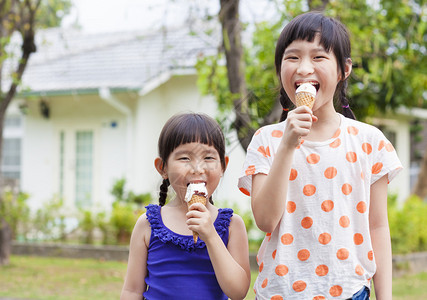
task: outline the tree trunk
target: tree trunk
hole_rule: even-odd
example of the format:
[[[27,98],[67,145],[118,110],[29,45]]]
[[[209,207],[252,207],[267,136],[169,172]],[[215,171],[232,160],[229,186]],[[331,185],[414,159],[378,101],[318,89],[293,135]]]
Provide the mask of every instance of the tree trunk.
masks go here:
[[[425,199],[427,196],[427,148],[426,148],[421,166],[416,185],[414,186],[413,193],[422,199]]]
[[[241,24],[239,18],[239,0],[220,0],[220,7],[219,17],[222,28],[223,46],[225,51],[227,72],[230,92],[235,96],[233,103],[236,116],[234,127],[236,129],[239,141],[243,148],[246,149],[255,131],[251,125],[251,120],[248,112],[247,97],[247,89],[245,79],[245,65],[243,57],[243,47],[241,41]]]
[[[8,265],[10,257],[11,251],[12,234],[11,229],[9,225],[6,221],[5,219],[0,216],[0,266],[3,265]]]
[[[37,50],[34,41],[34,32],[32,28],[33,24],[31,22],[30,28],[23,33],[22,55],[15,73],[16,79],[11,85],[7,94],[1,95],[0,100],[0,162],[2,156],[3,134],[3,127],[6,110],[16,93],[18,85],[24,72],[31,54]],[[4,218],[0,215],[0,266],[9,264],[9,258],[11,251],[11,243],[12,239],[11,228]],[[0,205],[1,205],[4,183],[2,174],[0,169]]]

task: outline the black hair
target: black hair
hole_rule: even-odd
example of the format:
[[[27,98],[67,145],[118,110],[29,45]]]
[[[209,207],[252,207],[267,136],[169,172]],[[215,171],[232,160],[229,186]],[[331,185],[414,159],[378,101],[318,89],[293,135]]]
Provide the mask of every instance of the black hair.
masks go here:
[[[341,105],[343,115],[352,119],[356,119],[354,114],[349,106],[349,102],[346,96],[347,84],[347,79],[345,79],[345,68],[347,60],[351,58],[351,47],[349,34],[345,26],[336,19],[324,16],[321,12],[307,12],[296,17],[285,26],[280,35],[276,46],[275,57],[275,62],[276,72],[280,82],[281,68],[282,61],[284,52],[289,45],[294,41],[299,40],[305,40],[311,42],[315,39],[316,35],[320,34],[320,44],[324,47],[327,52],[332,51],[336,57],[340,73],[343,79],[338,84],[335,93],[334,98],[339,100]],[[289,109],[293,104],[283,87],[280,83],[280,91],[279,97],[283,110],[280,121],[286,120]]]
[[[221,128],[215,120],[207,115],[198,113],[181,113],[173,116],[167,121],[162,130],[158,142],[158,150],[159,156],[162,160],[164,168],[170,155],[179,145],[196,142],[213,146],[218,152],[222,169],[226,170],[225,145],[225,139]],[[159,200],[160,206],[163,206],[166,202],[168,187],[170,183],[168,179],[164,179],[160,187]],[[209,200],[213,204],[212,197]]]

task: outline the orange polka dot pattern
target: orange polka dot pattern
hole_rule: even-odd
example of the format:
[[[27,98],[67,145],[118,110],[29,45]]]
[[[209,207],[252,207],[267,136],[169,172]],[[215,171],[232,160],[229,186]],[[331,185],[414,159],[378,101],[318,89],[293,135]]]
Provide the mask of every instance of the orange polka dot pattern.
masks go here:
[[[295,150],[292,165],[286,180],[289,180],[286,203],[282,217],[275,231],[267,234],[257,256],[259,267],[259,273],[254,286],[258,299],[349,299],[356,291],[352,290],[355,286],[368,285],[375,271],[375,257],[371,244],[368,225],[370,200],[369,196],[370,186],[377,180],[387,174],[391,181],[401,168],[401,164],[392,145],[379,130],[369,125],[345,118],[340,115],[341,121],[340,127],[327,141],[315,142],[304,140]],[[239,189],[246,195],[250,195],[253,174],[268,174],[283,136],[286,122],[264,127],[257,131],[248,148],[247,156],[239,183]]]

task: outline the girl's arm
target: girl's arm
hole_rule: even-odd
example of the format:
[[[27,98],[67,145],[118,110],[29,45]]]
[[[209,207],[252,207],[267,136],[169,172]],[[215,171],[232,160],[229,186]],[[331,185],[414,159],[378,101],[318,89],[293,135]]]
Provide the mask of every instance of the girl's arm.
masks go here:
[[[260,230],[267,232],[273,232],[277,226],[285,210],[287,192],[289,179],[294,152],[300,141],[300,137],[306,136],[310,131],[312,121],[316,119],[308,107],[302,106],[288,113],[287,125],[284,135],[274,158],[270,171],[268,175],[260,173],[253,176],[252,183],[251,199],[252,209],[256,223]]]
[[[244,299],[248,291],[250,284],[250,268],[249,261],[248,240],[245,226],[241,217],[235,214],[232,216],[229,228],[229,235],[228,246],[226,247],[220,237],[217,233],[210,218],[209,210],[202,203],[195,203],[189,209],[194,209],[187,214],[187,217],[192,218],[188,222],[190,229],[195,230],[199,233],[200,237],[206,244],[209,256],[213,266],[218,283],[225,294],[232,299]]]
[[[388,176],[385,175],[371,186],[371,194],[369,214],[370,234],[377,267],[376,273],[373,278],[376,297],[379,300],[388,299],[392,299],[392,256],[390,234],[387,212],[387,194]]]
[[[147,273],[147,255],[149,242],[151,231],[149,222],[144,213],[138,220],[133,230],[130,243],[128,263],[126,276],[120,299],[123,300],[139,300],[143,299],[143,292],[145,292],[146,288],[145,278]]]
[[[224,293],[231,299],[244,299],[249,289],[251,276],[250,271],[248,241],[245,225],[241,217],[235,214],[234,214],[230,221],[228,246],[226,248],[220,237],[216,234],[206,242],[208,251],[215,273],[217,279]]]

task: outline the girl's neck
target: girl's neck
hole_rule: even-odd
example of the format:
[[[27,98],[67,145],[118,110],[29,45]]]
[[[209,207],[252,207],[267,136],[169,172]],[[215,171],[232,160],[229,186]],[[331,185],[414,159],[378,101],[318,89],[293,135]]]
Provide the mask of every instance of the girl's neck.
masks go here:
[[[330,139],[336,132],[340,126],[341,120],[340,115],[334,110],[327,109],[329,110],[319,110],[314,113],[319,119],[315,122],[314,122],[310,131],[309,135],[305,137],[306,140],[311,141],[324,141]]]
[[[187,202],[178,198],[179,197],[175,197],[165,205],[176,208],[180,209],[187,212],[188,208]]]

